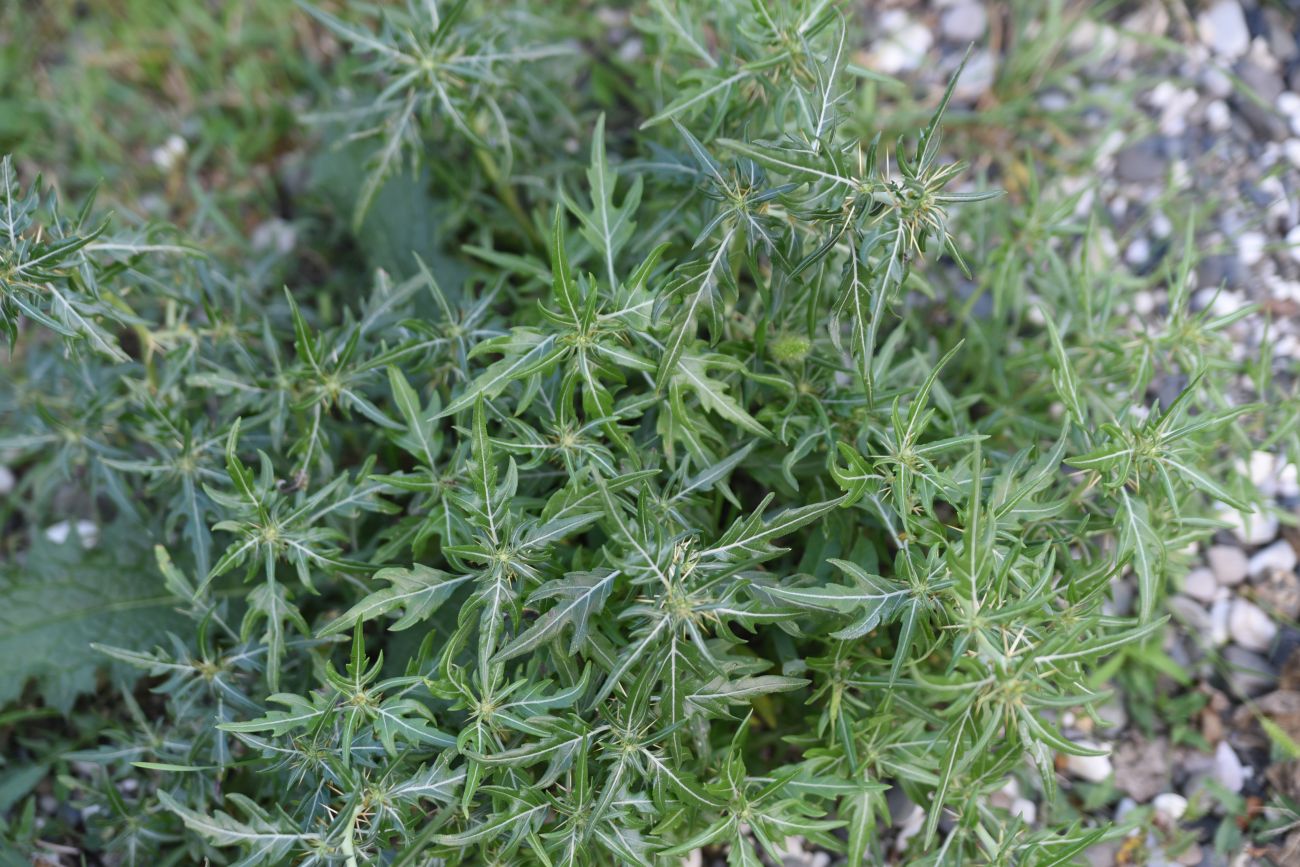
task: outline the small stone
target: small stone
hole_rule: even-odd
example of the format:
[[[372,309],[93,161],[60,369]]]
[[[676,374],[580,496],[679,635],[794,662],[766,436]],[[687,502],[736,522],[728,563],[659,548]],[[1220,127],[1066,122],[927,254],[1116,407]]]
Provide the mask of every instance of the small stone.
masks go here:
[[[1297,225],[1288,232],[1285,239],[1288,253],[1293,260],[1300,262],[1300,225]]]
[[[1263,28],[1267,37],[1269,53],[1283,63],[1295,60],[1300,51],[1295,38],[1289,31],[1295,29],[1294,6],[1290,12],[1285,12],[1281,9],[1262,8]]]
[[[1041,94],[1038,99],[1040,107],[1045,111],[1055,113],[1067,110],[1072,105],[1072,99],[1068,94],[1060,90],[1052,89]]]
[[[1139,237],[1130,244],[1125,253],[1125,260],[1130,266],[1137,267],[1144,265],[1149,261],[1151,253],[1151,247],[1149,242],[1145,238]]]
[[[1277,682],[1277,672],[1264,657],[1234,645],[1230,645],[1223,650],[1223,659],[1227,667],[1227,681],[1235,691],[1249,697],[1254,697],[1271,689]]]
[[[1283,91],[1279,89],[1279,92],[1273,95],[1272,99],[1278,111],[1289,119],[1287,120],[1300,116],[1300,94],[1290,91]]]
[[[0,464],[0,496],[7,495],[13,491],[16,485],[16,480],[12,471],[6,466]]]
[[[1264,652],[1268,650],[1277,633],[1277,626],[1263,610],[1247,600],[1239,598],[1233,600],[1228,623],[1231,639],[1238,645],[1248,650]]]
[[[987,27],[987,15],[982,5],[975,2],[959,2],[943,13],[939,25],[940,32],[944,38],[954,42],[963,43],[974,42],[983,36]]]
[[[1116,746],[1111,757],[1116,788],[1125,793],[1141,804],[1148,801],[1170,786],[1169,743],[1164,737],[1148,740],[1134,731]]]
[[[929,29],[921,24],[914,22],[904,25],[891,35],[877,42],[871,53],[870,62],[874,70],[889,75],[895,75],[918,68],[924,60],[933,42],[933,37]]]
[[[1026,824],[1031,825],[1035,824],[1037,815],[1037,811],[1036,804],[1032,801],[1025,798],[1018,798],[1011,803],[1010,811],[1011,815],[1018,817],[1024,820]]]
[[[1197,16],[1197,31],[1201,40],[1213,53],[1225,58],[1236,58],[1245,54],[1250,47],[1250,34],[1246,19],[1238,0],[1217,0]]]
[[[1166,239],[1170,237],[1173,231],[1173,224],[1169,217],[1161,210],[1153,215],[1150,224],[1150,229],[1153,236],[1159,239]]]
[[[151,151],[151,159],[157,168],[164,172],[170,172],[188,154],[188,145],[185,139],[179,135],[173,134],[168,137],[164,143]]]
[[[1230,525],[1231,532],[1243,543],[1251,546],[1262,545],[1272,541],[1278,535],[1278,519],[1273,515],[1256,511],[1244,516],[1235,509],[1227,509],[1219,514],[1219,518]]]
[[[1128,723],[1128,715],[1123,701],[1117,693],[1104,703],[1096,707],[1096,715],[1101,721],[1101,727],[1105,730],[1115,732],[1124,729]]]
[[[1195,600],[1184,595],[1176,594],[1168,598],[1167,605],[1177,621],[1183,624],[1187,631],[1194,635],[1206,634],[1211,631],[1212,625],[1210,617],[1206,610]]]
[[[1167,169],[1167,160],[1160,152],[1158,140],[1148,139],[1120,150],[1116,155],[1116,174],[1121,181],[1128,183],[1148,184],[1164,179]]]
[[[1103,602],[1103,610],[1114,616],[1128,616],[1132,611],[1136,593],[1132,582],[1118,578],[1111,581],[1111,598]]]
[[[1263,141],[1280,142],[1288,136],[1288,124],[1285,118],[1269,107],[1242,95],[1233,101],[1238,112],[1245,120],[1253,132]]]
[[[996,61],[992,52],[985,50],[976,50],[970,55],[954,88],[954,98],[961,101],[971,102],[980,98],[992,87],[996,76]]]
[[[1231,128],[1231,113],[1229,107],[1224,101],[1217,99],[1210,102],[1205,108],[1205,118],[1208,128],[1215,132],[1224,132]]]
[[[1258,602],[1274,615],[1288,621],[1293,621],[1300,617],[1300,578],[1295,571],[1278,569],[1267,570],[1263,580],[1257,580],[1255,588],[1255,597]]]
[[[1244,265],[1252,266],[1257,264],[1263,259],[1267,240],[1263,234],[1258,232],[1244,232],[1237,240],[1237,248],[1238,256]]]
[[[1161,80],[1152,90],[1148,96],[1148,101],[1151,106],[1158,109],[1162,109],[1170,105],[1176,99],[1178,92],[1177,86],[1172,82],[1168,80]]]
[[[1236,71],[1243,84],[1264,102],[1273,104],[1284,91],[1284,83],[1276,68],[1275,63],[1270,57],[1264,62],[1252,55],[1238,64]]]
[[[79,520],[74,523],[67,521],[61,521],[46,528],[45,533],[46,538],[58,545],[62,545],[66,543],[75,528],[78,539],[83,548],[89,549],[95,547],[99,540],[99,528],[95,523],[87,520]]]
[[[1280,690],[1260,697],[1255,708],[1250,709],[1243,707],[1237,713],[1249,713],[1253,710],[1269,717],[1294,740],[1300,737],[1300,692]]]
[[[1122,840],[1103,840],[1092,845],[1082,854],[1088,863],[1088,867],[1114,867],[1123,856],[1119,850],[1126,842]]]
[[[1193,599],[1210,605],[1215,599],[1219,589],[1219,585],[1213,572],[1206,568],[1198,568],[1190,571],[1185,578],[1183,584],[1183,592]]]
[[[1065,765],[1066,772],[1079,779],[1095,783],[1101,782],[1109,778],[1113,773],[1113,766],[1109,755],[1093,756],[1083,756],[1067,755]],[[1077,745],[1089,749],[1102,749],[1099,745],[1091,742],[1081,741]]]
[[[1129,797],[1123,797],[1117,804],[1113,816],[1114,821],[1118,823],[1123,821],[1129,815],[1139,807],[1138,803],[1133,799]]]
[[[1246,270],[1236,253],[1209,254],[1202,258],[1197,267],[1197,276],[1199,284],[1203,287],[1217,287],[1221,285],[1232,287],[1243,285],[1246,278]]]
[[[1226,741],[1220,741],[1216,748],[1214,759],[1213,778],[1231,792],[1241,792],[1245,781],[1245,769],[1236,754]]]
[[[1180,90],[1176,89],[1173,97],[1162,110],[1159,122],[1159,128],[1162,134],[1172,139],[1183,135],[1187,127],[1187,118],[1190,111],[1194,108],[1198,101],[1198,96],[1195,90],[1191,89]]]
[[[297,242],[297,230],[291,223],[279,218],[272,218],[261,223],[253,230],[250,241],[254,250],[274,250],[283,256],[293,251]]]
[[[1020,796],[1020,789],[1018,781],[1015,777],[1008,777],[1002,787],[991,794],[989,799],[989,803],[997,808],[1009,809],[1014,800]]]
[[[1300,497],[1300,467],[1293,463],[1288,462],[1277,468],[1276,475],[1276,492],[1278,496],[1286,498],[1293,497]],[[1278,458],[1280,464],[1282,459]]]
[[[919,807],[914,805],[912,810],[902,823],[895,840],[896,851],[904,851],[910,839],[920,833],[925,823],[926,811]]]
[[[1219,647],[1227,644],[1230,639],[1229,621],[1231,609],[1231,601],[1227,599],[1219,599],[1214,602],[1210,610],[1210,638],[1214,646]]]
[[[1275,455],[1269,452],[1256,450],[1251,452],[1247,463],[1238,462],[1238,469],[1248,476],[1254,486],[1267,496],[1277,493],[1277,459]]]
[[[1242,549],[1234,546],[1220,545],[1210,546],[1206,553],[1206,557],[1209,567],[1218,583],[1224,586],[1236,586],[1246,579],[1248,572],[1248,558]]]
[[[1253,578],[1261,575],[1270,570],[1292,571],[1296,568],[1298,560],[1295,550],[1287,540],[1280,540],[1258,551],[1249,558],[1248,565],[1248,574]]]
[[[1155,796],[1151,801],[1156,813],[1171,822],[1176,822],[1185,814],[1188,804],[1187,800],[1179,794],[1171,792],[1166,792]]]
[[[1233,95],[1233,83],[1226,73],[1218,66],[1213,64],[1206,64],[1201,73],[1200,82],[1206,93],[1216,98],[1223,99]]]

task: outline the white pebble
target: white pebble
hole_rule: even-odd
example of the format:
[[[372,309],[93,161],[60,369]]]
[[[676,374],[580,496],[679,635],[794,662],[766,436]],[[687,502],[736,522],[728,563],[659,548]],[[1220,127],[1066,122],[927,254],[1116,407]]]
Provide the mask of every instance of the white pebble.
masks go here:
[[[1036,821],[1036,806],[1033,801],[1023,798],[1018,798],[1011,804],[1010,811],[1011,815],[1020,817],[1029,825],[1033,825]]]
[[[1245,15],[1242,11],[1242,6],[1235,0],[1219,0],[1196,17],[1196,31],[1205,45],[1218,56],[1234,59],[1243,55],[1251,45],[1251,29],[1245,25]]]
[[[1157,305],[1157,301],[1153,293],[1143,290],[1135,293],[1133,300],[1134,312],[1141,316],[1148,316],[1155,311]]]
[[[151,158],[156,167],[165,172],[170,172],[188,152],[188,145],[185,139],[179,135],[173,134],[168,137],[164,143],[151,151]]]
[[[75,529],[79,541],[83,548],[94,548],[99,542],[99,528],[94,522],[82,519],[75,522]],[[45,537],[58,546],[66,543],[74,529],[74,523],[67,521],[61,521],[46,528]]]
[[[1111,776],[1113,772],[1113,766],[1108,755],[1094,756],[1083,756],[1067,755],[1065,769],[1072,776],[1090,782],[1102,782]],[[1101,749],[1099,745],[1091,742],[1079,741],[1077,745],[1090,749]]]
[[[1226,741],[1221,741],[1216,748],[1214,759],[1213,776],[1218,782],[1231,792],[1241,792],[1244,786],[1245,772],[1243,765],[1233,750]]]
[[[1246,464],[1238,460],[1237,464],[1238,470],[1249,477],[1253,485],[1263,493],[1270,494],[1274,492],[1276,459],[1272,453],[1258,450],[1254,450],[1250,454]]]
[[[920,833],[925,823],[926,811],[913,804],[913,808],[902,823],[894,844],[899,852],[903,851],[910,839]]]
[[[1229,622],[1231,610],[1231,601],[1227,599],[1219,599],[1214,602],[1210,610],[1210,637],[1212,644],[1216,647],[1221,647],[1227,644],[1231,636],[1229,626]]]
[[[1294,463],[1285,463],[1277,471],[1276,476],[1277,494],[1284,497],[1295,497],[1300,496],[1300,471]],[[1293,335],[1286,335],[1286,337],[1293,337]],[[1279,462],[1283,459],[1279,458]]]
[[[1287,251],[1293,260],[1300,262],[1300,225],[1297,225],[1288,232],[1286,238]]]
[[[16,484],[15,476],[7,466],[0,465],[0,496],[6,495],[12,492]]]
[[[1275,105],[1279,112],[1289,119],[1300,116],[1300,95],[1290,91],[1284,91],[1278,95],[1275,101]]]
[[[1257,264],[1263,259],[1267,240],[1263,234],[1258,232],[1244,232],[1237,240],[1237,246],[1238,256],[1244,265],[1251,266]]]
[[[933,36],[928,28],[918,23],[909,23],[890,36],[877,43],[871,55],[872,66],[874,70],[888,75],[893,75],[914,69],[920,66],[933,42]]]
[[[1150,259],[1150,243],[1144,238],[1139,237],[1132,242],[1128,247],[1125,253],[1125,260],[1131,266],[1138,267],[1145,264]]]
[[[1163,109],[1159,123],[1159,127],[1163,135],[1173,137],[1180,136],[1185,132],[1187,115],[1198,102],[1198,96],[1195,90],[1191,89],[1175,90],[1173,97]]]
[[[1273,570],[1288,571],[1294,570],[1298,561],[1297,554],[1289,542],[1285,540],[1280,540],[1258,551],[1250,557],[1248,565],[1248,572],[1251,577],[1256,577]]]
[[[1234,586],[1244,581],[1248,573],[1248,559],[1244,551],[1238,547],[1225,545],[1210,546],[1206,553],[1206,558],[1210,568],[1219,584],[1226,586]]]
[[[1222,69],[1214,65],[1206,65],[1201,76],[1201,84],[1209,95],[1222,99],[1231,96],[1233,92],[1233,85],[1231,80]]]
[[[297,231],[293,224],[280,218],[272,218],[261,223],[254,229],[250,239],[252,245],[255,250],[274,250],[282,255],[286,255],[292,251],[296,245],[297,237]]]
[[[1218,594],[1219,586],[1214,573],[1208,568],[1197,568],[1190,571],[1184,580],[1183,592],[1194,599],[1207,603],[1212,603]]]
[[[1282,146],[1282,151],[1287,160],[1296,168],[1300,168],[1300,139],[1290,138],[1285,141]]]
[[[1155,237],[1161,239],[1166,239],[1172,234],[1173,228],[1171,220],[1162,212],[1156,212],[1151,220],[1150,230]]]
[[[1270,219],[1290,225],[1296,221],[1291,215],[1292,204],[1286,187],[1277,175],[1266,175],[1258,180],[1258,190],[1268,199],[1267,214]],[[1292,123],[1293,127],[1300,125],[1300,118],[1293,118]],[[1300,136],[1300,129],[1296,129],[1296,134]]]
[[[1170,821],[1177,822],[1185,813],[1188,806],[1187,800],[1177,793],[1167,792],[1155,796],[1151,802],[1157,814],[1164,817]]]
[[[1228,315],[1235,312],[1247,303],[1243,294],[1235,290],[1221,290],[1215,287],[1206,287],[1197,291],[1193,300],[1200,310],[1208,308],[1218,315]]]
[[[1210,102],[1205,108],[1205,120],[1210,130],[1217,132],[1227,131],[1231,126],[1231,114],[1227,105],[1224,101],[1216,99]]]
[[[1166,80],[1161,80],[1152,90],[1148,95],[1148,101],[1151,106],[1155,108],[1162,109],[1172,104],[1177,97],[1178,93],[1178,88],[1173,82]]]
[[[1261,652],[1268,651],[1277,633],[1277,627],[1264,611],[1252,603],[1244,599],[1239,598],[1232,601],[1228,625],[1232,640],[1238,645],[1249,650]]]
[[[1234,535],[1243,543],[1251,546],[1262,545],[1271,541],[1276,537],[1278,530],[1278,519],[1271,514],[1255,511],[1244,516],[1236,510],[1230,508],[1223,511],[1218,515],[1219,519],[1228,524]]]
[[[1250,35],[1247,23],[1241,7],[1237,0],[1219,0],[1197,15],[1197,31],[1202,42],[1214,53],[1222,57],[1234,59],[1244,55],[1250,47]]]
[[[944,37],[955,42],[972,42],[982,38],[987,27],[987,14],[981,4],[976,2],[962,2],[950,7],[940,18],[940,29]]]

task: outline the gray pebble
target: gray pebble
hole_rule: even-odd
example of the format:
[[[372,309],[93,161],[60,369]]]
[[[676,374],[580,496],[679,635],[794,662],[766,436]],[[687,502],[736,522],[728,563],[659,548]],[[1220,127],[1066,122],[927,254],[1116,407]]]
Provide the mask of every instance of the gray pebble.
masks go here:
[[[1234,586],[1240,584],[1246,579],[1248,572],[1248,559],[1244,551],[1240,547],[1224,545],[1216,545],[1209,548],[1205,555],[1209,566],[1219,584],[1225,586]]]
[[[1226,678],[1235,691],[1250,697],[1255,697],[1273,688],[1277,681],[1277,672],[1264,657],[1243,648],[1231,645],[1224,649],[1223,656],[1227,667]]]
[[[1206,604],[1213,602],[1219,591],[1219,585],[1213,572],[1207,568],[1197,568],[1190,571],[1185,578],[1183,584],[1183,592],[1192,598]]]
[[[1266,103],[1272,104],[1284,90],[1284,85],[1280,74],[1251,58],[1240,61],[1235,70],[1241,81]]]
[[[1189,632],[1198,635],[1209,634],[1211,627],[1210,616],[1204,607],[1197,601],[1184,595],[1173,595],[1168,600],[1168,606],[1175,619],[1182,623]]]
[[[1236,110],[1246,121],[1255,134],[1267,140],[1276,141],[1283,141],[1288,136],[1288,125],[1285,119],[1269,105],[1261,105],[1255,100],[1240,94],[1233,100]]]
[[[959,2],[943,13],[939,25],[941,35],[952,42],[965,43],[976,41],[984,35],[987,27],[987,15],[982,5],[976,2]]]
[[[1120,150],[1116,156],[1116,174],[1120,180],[1129,183],[1153,183],[1164,179],[1167,169],[1167,160],[1162,152],[1159,140],[1148,139]]]

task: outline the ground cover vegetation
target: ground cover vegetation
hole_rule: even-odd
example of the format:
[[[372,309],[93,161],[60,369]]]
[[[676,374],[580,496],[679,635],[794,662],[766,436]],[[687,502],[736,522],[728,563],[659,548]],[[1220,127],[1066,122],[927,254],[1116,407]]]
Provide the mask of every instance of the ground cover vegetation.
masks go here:
[[[1259,499],[1231,458],[1296,436],[1268,358],[1234,361],[1223,332],[1240,315],[1193,309],[1194,225],[1189,217],[1157,274],[1170,296],[1159,327],[1129,329],[1131,280],[1110,267],[1074,194],[1047,193],[1037,174],[1051,163],[1032,146],[965,163],[982,140],[965,113],[946,126],[953,86],[889,113],[901,85],[858,62],[861,9],[824,0],[651,0],[614,12],[594,4],[425,2],[195,9],[175,28],[194,43],[168,47],[142,26],[135,73],[117,56],[87,103],[25,109],[0,141],[52,143],[0,162],[0,458],[16,472],[16,491],[1,502],[5,857],[132,864],[672,864],[699,848],[745,866],[776,858],[795,833],[856,865],[896,854],[911,863],[1068,864],[1109,833],[1056,791],[1062,757],[1093,752],[1062,733],[1061,716],[1090,714],[1124,665],[1160,668],[1165,586],[1226,509],[1250,513]],[[153,85],[206,106],[204,126],[134,162],[124,126]],[[1031,825],[994,802],[1012,774],[1052,806]],[[898,849],[889,830],[891,788],[926,810],[923,825]],[[1131,573],[1139,590],[1131,613],[1109,605],[1112,580]],[[77,820],[37,817],[38,789],[77,807]],[[996,122],[1044,125],[1010,90]],[[86,72],[57,59],[52,87]],[[44,63],[15,42],[8,63]],[[81,110],[102,120],[67,139]],[[65,39],[78,23],[47,21]]]

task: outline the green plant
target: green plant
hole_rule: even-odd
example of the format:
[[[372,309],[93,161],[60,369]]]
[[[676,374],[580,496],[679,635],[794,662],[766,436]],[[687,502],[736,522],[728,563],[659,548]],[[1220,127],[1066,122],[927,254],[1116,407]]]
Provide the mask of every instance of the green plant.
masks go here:
[[[35,536],[58,515],[62,479],[85,491],[77,516],[111,524],[99,544],[115,553],[141,535],[157,545],[157,568],[130,572],[145,597],[165,593],[179,620],[164,634],[103,637],[99,657],[144,674],[159,712],[146,715],[118,670],[138,730],[112,726],[74,758],[99,764],[97,785],[65,779],[95,811],[83,844],[133,863],[666,864],[697,847],[724,846],[733,864],[755,865],[794,832],[859,864],[883,857],[890,785],[928,810],[911,850],[917,863],[1069,863],[1106,830],[1050,819],[1030,828],[986,797],[1027,767],[1054,793],[1057,754],[1089,754],[1062,734],[1058,715],[1105,697],[1091,669],[1160,629],[1161,588],[1182,547],[1208,534],[1207,499],[1249,510],[1253,493],[1217,471],[1226,431],[1245,442],[1262,407],[1232,404],[1223,317],[1191,312],[1186,290],[1193,245],[1170,271],[1169,328],[1135,336],[1125,329],[1125,285],[1099,268],[1067,201],[1041,201],[1040,243],[1024,248],[1012,205],[969,183],[939,138],[950,89],[921,130],[892,144],[848,134],[855,24],[830,2],[648,2],[626,22],[572,21],[541,5],[420,4],[366,21],[368,9],[312,15],[370,59],[363,113],[383,135],[377,157],[355,173],[354,230],[382,218],[388,185],[422,185],[414,203],[438,215],[445,265],[412,256],[399,274],[377,271],[368,293],[341,279],[313,284],[286,262],[288,287],[152,236],[116,238],[84,209],[69,220],[4,169],[0,302],[14,354],[1,393],[0,446],[23,472],[13,520]],[[1137,616],[1102,612],[1112,581],[1131,570],[1140,588]],[[16,669],[0,682],[14,696],[31,675],[49,700],[72,700],[38,670]],[[32,545],[5,581],[30,587],[50,546]],[[973,272],[997,315],[956,317]],[[574,63],[553,42],[568,23],[592,50]],[[1156,388],[1182,377],[1176,400],[1151,400]],[[56,555],[89,566],[73,538]],[[16,822],[13,846],[30,846],[30,822]],[[536,22],[537,40],[515,41],[519,21]]]

